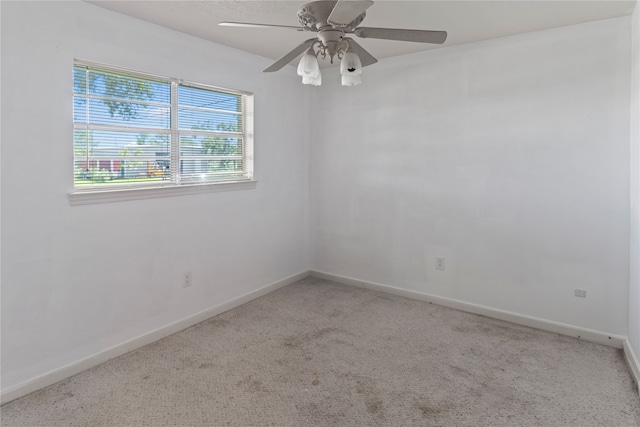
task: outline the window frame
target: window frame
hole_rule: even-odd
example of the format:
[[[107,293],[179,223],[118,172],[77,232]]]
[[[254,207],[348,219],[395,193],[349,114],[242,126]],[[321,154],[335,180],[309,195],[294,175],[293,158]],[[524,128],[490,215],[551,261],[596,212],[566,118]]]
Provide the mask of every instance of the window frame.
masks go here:
[[[102,72],[120,74],[126,76],[170,84],[170,128],[157,132],[170,135],[170,154],[171,164],[170,175],[167,181],[152,181],[148,182],[91,186],[83,188],[77,186],[75,176],[73,176],[73,190],[69,195],[69,201],[71,205],[89,204],[204,193],[209,192],[250,189],[255,188],[257,183],[253,176],[254,158],[253,150],[254,126],[254,97],[252,92],[226,88],[117,67],[78,59],[74,59],[73,69],[79,66]],[[190,158],[180,153],[180,137],[200,133],[221,133],[216,131],[206,131],[180,130],[178,124],[178,90],[180,86],[241,96],[241,109],[240,113],[242,129],[234,134],[242,138],[242,155],[243,165],[242,176],[215,180],[211,175],[202,181],[192,180],[182,182],[180,170],[181,160]],[[75,116],[72,123],[74,132],[82,127],[75,124]],[[72,174],[76,164],[76,158],[74,150]],[[82,129],[91,130],[91,125],[87,123]],[[154,132],[154,128],[137,130]],[[98,130],[106,126],[92,125]],[[138,128],[133,127],[126,130],[133,132]],[[118,126],[113,126],[112,131],[118,131]],[[73,100],[76,99],[74,86]],[[87,93],[87,100],[91,99]],[[72,141],[71,148],[75,148]],[[122,125],[121,129],[128,128]]]

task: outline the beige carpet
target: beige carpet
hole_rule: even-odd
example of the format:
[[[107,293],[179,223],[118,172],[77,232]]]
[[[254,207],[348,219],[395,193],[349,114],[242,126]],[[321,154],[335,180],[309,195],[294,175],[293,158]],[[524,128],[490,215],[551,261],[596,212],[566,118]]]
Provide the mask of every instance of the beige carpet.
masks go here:
[[[619,350],[399,297],[311,278],[306,279],[148,346],[1,407],[2,426],[268,426],[407,426],[638,426],[640,421],[640,400]]]

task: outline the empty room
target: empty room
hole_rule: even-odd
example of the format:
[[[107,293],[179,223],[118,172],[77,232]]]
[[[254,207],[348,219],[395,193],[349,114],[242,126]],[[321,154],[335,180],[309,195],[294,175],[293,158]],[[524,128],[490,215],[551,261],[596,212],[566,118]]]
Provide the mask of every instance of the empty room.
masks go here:
[[[153,1],[4,1],[0,2],[1,36],[1,272],[1,426],[263,426],[338,425],[369,426],[640,426],[640,7],[636,1]]]

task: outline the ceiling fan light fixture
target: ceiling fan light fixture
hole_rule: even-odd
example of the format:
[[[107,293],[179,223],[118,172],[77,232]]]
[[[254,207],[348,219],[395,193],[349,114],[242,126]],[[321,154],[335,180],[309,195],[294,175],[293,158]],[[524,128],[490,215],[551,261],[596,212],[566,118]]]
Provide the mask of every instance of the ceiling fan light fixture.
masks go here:
[[[342,78],[342,86],[355,86],[360,84],[361,82],[361,74],[350,74],[344,75],[343,73]]]
[[[359,75],[362,73],[362,67],[360,59],[356,53],[349,48],[344,54],[341,61],[340,70],[342,76]]]
[[[314,52],[312,48],[309,48],[305,54],[302,57],[298,65],[297,72],[298,75],[303,77],[316,77],[320,75],[320,71],[318,62]]]
[[[305,84],[317,86],[320,86],[322,82],[322,78],[321,73],[318,73],[318,75],[314,77],[310,76],[303,76],[302,79],[302,83]]]

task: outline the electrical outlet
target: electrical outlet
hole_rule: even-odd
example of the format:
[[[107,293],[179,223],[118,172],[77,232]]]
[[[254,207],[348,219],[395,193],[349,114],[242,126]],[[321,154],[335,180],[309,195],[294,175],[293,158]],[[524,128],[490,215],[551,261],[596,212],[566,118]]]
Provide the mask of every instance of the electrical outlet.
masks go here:
[[[436,264],[436,269],[439,270],[445,270],[445,258],[439,256],[435,258]]]
[[[575,289],[574,294],[575,297],[586,298],[587,294],[587,291],[585,290],[579,289]]]
[[[191,286],[192,282],[192,275],[191,271],[184,273],[183,282],[183,287],[187,287]]]

